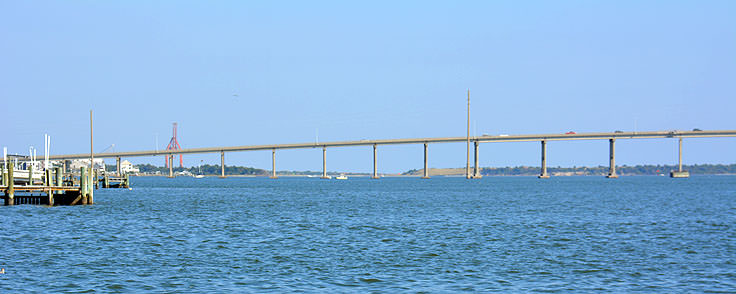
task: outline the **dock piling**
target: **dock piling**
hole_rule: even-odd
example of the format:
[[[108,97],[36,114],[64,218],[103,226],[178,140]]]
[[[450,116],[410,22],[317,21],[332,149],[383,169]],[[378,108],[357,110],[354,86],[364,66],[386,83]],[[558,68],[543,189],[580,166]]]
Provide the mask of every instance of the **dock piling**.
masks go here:
[[[79,197],[82,204],[86,204],[87,199],[86,199],[89,192],[89,188],[88,181],[89,178],[86,167],[82,166],[80,169],[80,185],[81,191]],[[72,205],[76,203],[77,201],[76,199]]]
[[[11,164],[8,168],[7,175],[7,187],[5,201],[5,205],[14,205],[14,177],[13,172],[14,168]]]
[[[61,167],[57,167],[55,168],[56,174],[56,186],[63,186],[63,178],[62,169]],[[57,192],[58,195],[61,192]]]
[[[52,174],[52,170],[50,169],[46,169],[45,172],[45,186],[52,186],[56,185],[53,183],[55,182]]]
[[[28,174],[29,172],[28,179],[28,185],[33,185],[33,165],[29,163],[28,164]]]
[[[120,176],[121,174],[121,159],[122,158],[118,157],[116,159],[116,170],[117,176]]]
[[[83,204],[93,204],[94,202],[94,190],[96,185],[98,184],[96,178],[96,173],[93,168],[88,171],[89,173],[89,178],[87,182],[89,186],[88,189],[88,194],[86,198],[86,202],[83,202]]]

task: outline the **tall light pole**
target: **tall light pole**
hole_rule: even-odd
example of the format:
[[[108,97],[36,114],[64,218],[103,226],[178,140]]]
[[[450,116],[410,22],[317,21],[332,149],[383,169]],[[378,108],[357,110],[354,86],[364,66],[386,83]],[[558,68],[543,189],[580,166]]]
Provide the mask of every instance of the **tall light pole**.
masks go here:
[[[466,179],[470,179],[470,167],[469,169],[470,161],[470,129],[470,103],[469,88],[467,91],[467,134],[466,155],[467,159],[466,164]]]
[[[95,183],[96,179],[95,180],[96,173],[94,169],[94,165],[93,142],[93,110],[90,110],[90,159],[91,157],[90,168],[91,175],[89,178],[91,183]],[[93,193],[95,186],[94,184],[90,184],[89,187],[89,196],[87,203],[92,204],[93,202]]]

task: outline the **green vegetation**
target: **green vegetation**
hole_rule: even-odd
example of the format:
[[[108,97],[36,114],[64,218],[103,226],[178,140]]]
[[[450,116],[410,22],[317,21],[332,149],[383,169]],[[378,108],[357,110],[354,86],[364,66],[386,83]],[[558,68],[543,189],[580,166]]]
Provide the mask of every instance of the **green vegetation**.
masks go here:
[[[631,166],[624,165],[615,167],[617,175],[650,175],[667,174],[673,170],[677,170],[677,165],[641,165]],[[540,167],[524,166],[518,166],[516,167],[506,167],[494,168],[486,167],[481,169],[481,174],[485,176],[531,176],[540,174]],[[547,167],[548,174],[555,175],[607,175],[609,168],[608,166],[599,166],[595,167]],[[725,165],[723,164],[697,164],[695,165],[683,165],[683,170],[687,170],[692,174],[736,174],[736,164]],[[413,169],[402,174],[405,175],[422,175],[422,169]],[[430,174],[436,174],[431,169]]]
[[[228,175],[265,175],[269,174],[269,171],[250,167],[234,166],[229,166],[225,165],[225,173]],[[135,166],[138,167],[141,173],[147,173],[152,174],[158,172],[168,175],[169,169],[163,166],[156,166],[149,164],[139,164]],[[201,166],[201,173],[205,175],[219,175],[221,172],[221,165],[211,165],[207,164]],[[174,167],[173,170],[174,173],[185,171],[187,171],[193,174],[199,174],[199,167],[192,167],[188,168]],[[114,166],[109,170],[115,170]]]
[[[640,165],[632,166],[623,165],[615,167],[618,175],[650,175],[667,174],[671,171],[677,169],[677,165]],[[481,168],[481,175],[486,176],[532,176],[540,174],[540,167],[528,166],[517,166],[515,167],[487,167]],[[602,176],[608,173],[608,166],[584,167],[561,167],[548,167],[547,171],[550,175],[557,176],[590,175]],[[683,169],[689,171],[691,175],[706,174],[736,174],[736,164],[698,164],[694,165],[683,165]],[[251,167],[233,166],[225,166],[226,175],[242,175],[265,176],[270,175],[271,171]],[[168,168],[149,164],[137,164],[141,173],[152,174],[158,173],[163,174],[168,174]],[[464,168],[456,168],[452,169],[430,169],[430,175],[464,174]],[[221,171],[220,165],[207,165],[201,165],[201,174],[208,175],[219,175]],[[322,175],[321,171],[278,171],[278,175]],[[184,168],[176,167],[172,171],[177,172],[187,171],[193,174],[199,174],[199,167]],[[422,169],[413,169],[401,174],[409,176],[415,176],[422,175]],[[107,170],[114,171],[116,165],[107,165]],[[328,175],[336,175],[342,173],[329,171]],[[352,175],[369,175],[366,173],[348,173]]]
[[[269,176],[271,171],[251,167],[231,166],[225,165],[225,171],[226,175],[242,175],[265,176]],[[155,174],[157,173],[167,175],[169,171],[167,167],[148,164],[137,164],[136,166],[142,174]],[[221,175],[221,169],[220,165],[210,165],[206,164],[201,166],[201,174],[206,175]],[[278,175],[312,175],[317,176],[323,173],[320,171],[278,171]],[[200,174],[200,168],[195,166],[187,168],[175,167],[171,170],[175,173],[186,171],[192,174]],[[115,165],[106,165],[106,170],[111,171],[117,170]],[[339,172],[328,172],[329,175],[337,175],[342,174]],[[352,175],[368,175],[365,173],[349,173]]]

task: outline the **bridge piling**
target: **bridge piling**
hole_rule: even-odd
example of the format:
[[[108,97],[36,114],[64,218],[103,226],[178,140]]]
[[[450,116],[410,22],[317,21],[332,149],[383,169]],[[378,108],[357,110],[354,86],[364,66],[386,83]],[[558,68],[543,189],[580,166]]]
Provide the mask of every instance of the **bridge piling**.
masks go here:
[[[221,151],[221,173],[220,178],[225,178],[225,164],[224,155],[224,151]]]
[[[615,138],[611,138],[610,140],[609,138],[609,172],[606,178],[618,178],[618,175],[616,174],[615,153]]]
[[[682,138],[679,138],[678,156],[678,171],[682,172]]]
[[[678,170],[676,171],[671,171],[670,173],[670,177],[675,178],[688,178],[689,176],[689,172],[687,171],[683,171],[682,168],[682,137],[679,138],[678,159]]]
[[[543,179],[551,178],[550,177],[547,172],[546,159],[546,140],[542,140],[541,143],[541,172],[538,178]]]
[[[422,145],[424,145],[424,163],[423,174],[422,179],[429,179],[428,166],[428,145],[426,142]]]
[[[474,145],[474,169],[472,178],[475,179],[479,179],[483,177],[480,173],[479,168],[479,142],[475,140]]]
[[[326,146],[323,146],[323,171],[321,179],[329,179],[331,178],[327,176],[326,167]]]
[[[169,171],[168,178],[174,178],[173,169],[173,160],[174,156],[171,154],[170,153],[167,157],[167,161],[169,162]]]
[[[269,177],[272,179],[277,179],[275,168],[275,152],[276,148],[272,149],[272,175]]]
[[[373,144],[373,174],[371,178],[374,179],[379,179],[379,178],[377,174],[377,145],[375,144]]]

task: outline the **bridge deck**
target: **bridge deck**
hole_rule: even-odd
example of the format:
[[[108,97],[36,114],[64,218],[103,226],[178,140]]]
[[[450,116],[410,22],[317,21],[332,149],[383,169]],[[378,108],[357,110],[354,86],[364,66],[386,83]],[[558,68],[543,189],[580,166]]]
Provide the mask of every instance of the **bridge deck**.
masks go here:
[[[208,153],[264,150],[309,148],[382,145],[438,143],[465,142],[469,137],[437,137],[435,138],[420,138],[398,139],[320,142],[285,144],[255,145],[220,147],[193,148],[176,150],[154,150],[125,152],[95,153],[94,157],[103,158],[149,156],[177,154]],[[482,143],[499,142],[548,141],[579,140],[636,139],[667,138],[699,138],[722,137],[736,137],[736,130],[721,130],[717,131],[665,131],[643,132],[624,132],[564,134],[505,135],[470,137],[469,141]],[[52,160],[89,158],[90,154],[53,155],[48,158]]]

